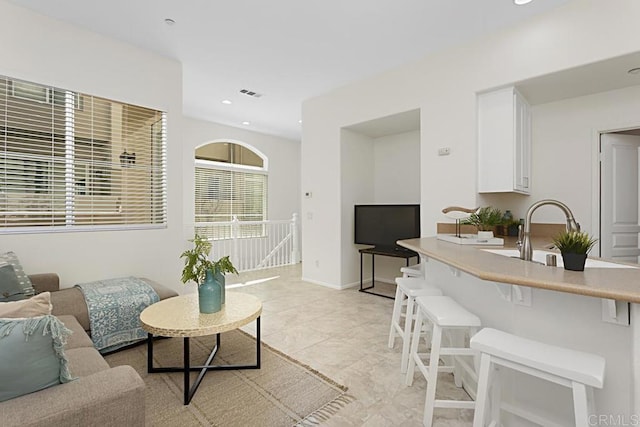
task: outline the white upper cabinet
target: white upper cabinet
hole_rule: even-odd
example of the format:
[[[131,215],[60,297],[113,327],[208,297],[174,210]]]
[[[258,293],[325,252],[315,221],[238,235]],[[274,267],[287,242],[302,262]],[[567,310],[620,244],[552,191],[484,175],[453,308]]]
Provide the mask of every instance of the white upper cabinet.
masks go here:
[[[482,193],[503,192],[514,192],[524,194],[530,194],[531,146],[531,116],[529,104],[514,87],[507,88],[478,95],[478,192]]]

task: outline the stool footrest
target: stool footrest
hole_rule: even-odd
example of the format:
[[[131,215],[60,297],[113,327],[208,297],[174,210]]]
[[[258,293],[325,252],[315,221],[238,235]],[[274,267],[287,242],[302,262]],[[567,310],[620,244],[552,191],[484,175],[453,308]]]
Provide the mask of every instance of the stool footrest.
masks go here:
[[[473,401],[446,400],[441,400],[437,399],[434,402],[434,407],[439,408],[454,408],[471,409],[475,409],[475,402]]]
[[[469,356],[474,356],[478,354],[477,350],[466,348],[456,348],[442,347],[440,351],[440,355],[446,355]]]

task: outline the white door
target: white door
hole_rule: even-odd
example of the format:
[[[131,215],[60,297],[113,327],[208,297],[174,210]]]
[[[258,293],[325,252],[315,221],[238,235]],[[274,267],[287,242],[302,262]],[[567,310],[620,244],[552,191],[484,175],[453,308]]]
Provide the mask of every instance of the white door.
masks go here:
[[[640,136],[616,134],[601,134],[601,226],[600,245],[601,257],[626,262],[638,263],[640,254],[638,240],[640,229],[638,213],[639,209],[638,202],[639,176],[638,172]]]

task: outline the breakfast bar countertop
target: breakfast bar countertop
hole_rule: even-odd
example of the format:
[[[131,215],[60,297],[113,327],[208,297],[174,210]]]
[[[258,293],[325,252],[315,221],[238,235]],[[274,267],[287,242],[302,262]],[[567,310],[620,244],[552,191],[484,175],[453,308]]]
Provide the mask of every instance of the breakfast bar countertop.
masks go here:
[[[640,304],[640,268],[628,268],[630,264],[623,264],[606,261],[609,263],[620,264],[622,268],[587,268],[582,272],[566,270],[562,267],[552,267],[488,252],[481,249],[515,249],[513,242],[510,247],[507,239],[504,247],[494,246],[475,246],[459,245],[439,240],[435,237],[424,238],[401,240],[397,242],[401,246],[412,250],[483,280],[582,295],[631,302]],[[542,248],[543,239],[534,239],[534,247]]]

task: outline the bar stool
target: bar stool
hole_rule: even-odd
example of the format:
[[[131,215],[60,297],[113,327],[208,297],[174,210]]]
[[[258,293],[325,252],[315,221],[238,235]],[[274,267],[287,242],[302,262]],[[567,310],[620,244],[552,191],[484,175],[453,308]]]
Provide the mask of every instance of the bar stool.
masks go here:
[[[424,262],[410,266],[403,267],[402,266],[400,270],[403,275],[404,278],[410,277],[419,278],[423,278],[423,280],[425,276],[424,271]]]
[[[491,423],[500,426],[500,384],[498,375],[494,375],[490,385],[489,376],[495,365],[501,365],[572,389],[576,427],[583,427],[589,425],[589,415],[594,413],[593,387],[602,388],[604,379],[605,359],[597,355],[568,349],[531,340],[490,328],[486,328],[471,338],[470,346],[481,353],[475,413],[473,427],[483,427],[489,391],[491,387]]]
[[[396,336],[399,336],[403,341],[401,360],[401,373],[405,373],[407,369],[411,336],[415,311],[414,304],[415,298],[419,296],[436,295],[442,295],[442,291],[438,288],[429,284],[423,279],[407,277],[409,278],[396,278],[396,282],[397,286],[389,336],[388,347],[393,348]],[[404,317],[404,326],[400,324],[401,317]],[[404,313],[401,309],[405,307]]]
[[[456,386],[462,387],[461,369],[465,370],[475,382],[476,376],[473,364],[461,358],[461,356],[475,356],[478,352],[464,345],[464,336],[460,336],[459,332],[468,332],[470,337],[477,332],[481,325],[480,319],[468,311],[451,298],[446,296],[423,296],[416,298],[417,312],[408,365],[406,380],[406,385],[412,385],[416,365],[427,381],[427,387],[423,423],[426,427],[431,427],[433,420],[433,413],[435,408],[448,408],[475,409],[474,401],[435,400],[438,372],[453,372]],[[424,354],[418,353],[420,337],[420,331],[424,325],[432,327],[431,338],[431,345],[428,367],[423,360]],[[447,365],[439,365],[440,356],[453,356]],[[449,347],[443,347],[443,330],[449,337]],[[453,336],[457,332],[459,336]]]

